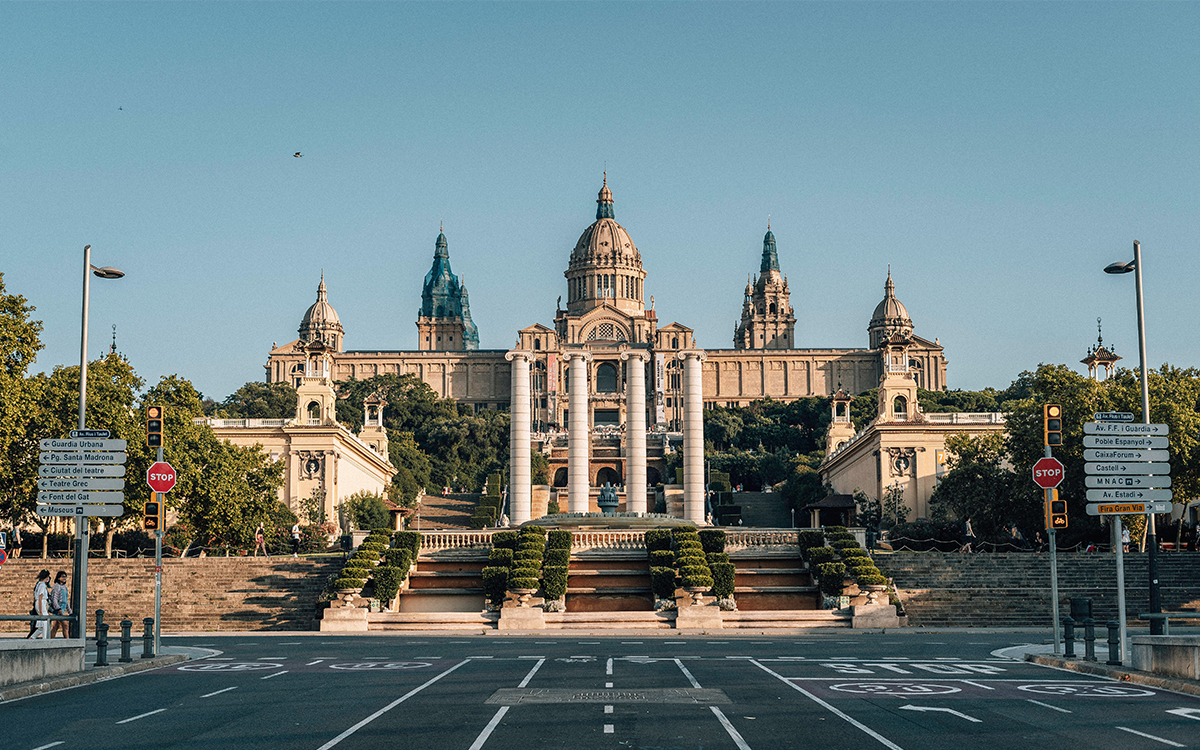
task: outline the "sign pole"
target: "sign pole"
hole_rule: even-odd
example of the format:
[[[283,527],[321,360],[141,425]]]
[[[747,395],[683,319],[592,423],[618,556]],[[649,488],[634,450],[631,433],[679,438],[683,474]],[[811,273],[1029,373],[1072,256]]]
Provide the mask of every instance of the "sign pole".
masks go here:
[[[1114,547],[1116,555],[1116,581],[1118,601],[1118,619],[1120,624],[1121,660],[1125,660],[1127,652],[1127,625],[1124,574],[1122,517],[1118,514],[1112,517],[1114,521],[1113,528]]]
[[[163,536],[162,521],[165,517],[165,512],[163,511],[164,493],[154,493],[157,501],[159,502],[160,514],[158,526],[155,531],[155,600],[154,623],[154,652],[156,656],[160,655],[161,617],[162,561],[162,542]],[[163,462],[163,447],[158,447],[157,452],[157,462]]]
[[[1047,531],[1050,548],[1050,563],[1053,632],[1054,652],[1057,656],[1060,652],[1060,631],[1057,562],[1056,547],[1057,549],[1056,529],[1048,527]],[[1049,508],[1054,492],[1054,488],[1045,488],[1044,493],[1045,508]],[[1053,456],[1050,445],[1044,445],[1044,457],[1049,458]]]
[[[77,516],[76,520],[75,553],[73,563],[73,601],[76,618],[68,629],[74,637],[86,639],[87,569],[89,542],[87,533],[88,521],[87,516]],[[90,281],[90,245],[85,245],[84,253],[81,329],[81,342],[78,414],[78,430],[86,429],[87,346]]]

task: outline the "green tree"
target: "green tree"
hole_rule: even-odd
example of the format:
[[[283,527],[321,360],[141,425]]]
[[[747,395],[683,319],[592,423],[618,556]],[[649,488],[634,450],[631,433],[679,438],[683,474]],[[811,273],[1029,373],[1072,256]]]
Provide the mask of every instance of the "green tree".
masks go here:
[[[379,495],[365,491],[355,492],[342,503],[341,510],[346,519],[350,521],[353,528],[369,530],[379,528],[391,528],[391,514],[384,500]]]
[[[549,474],[549,466],[548,461],[545,455],[539,451],[531,451],[531,483],[537,485],[546,485],[550,483]]]
[[[29,379],[26,372],[42,347],[40,339],[43,324],[30,316],[35,310],[23,296],[7,293],[2,272],[0,275],[0,516],[17,525],[29,517],[36,491],[36,471],[38,451],[36,422],[42,379]]]
[[[253,381],[247,383],[225,399],[214,412],[214,416],[238,419],[244,418],[255,419],[289,419],[295,416],[297,403],[296,389],[286,382],[265,383]]]
[[[1017,475],[1002,465],[1005,455],[1004,435],[996,433],[973,436],[962,433],[948,436],[946,442],[948,471],[939,482],[930,500],[931,512],[934,521],[971,519],[976,534],[983,539],[997,539],[1005,535],[1005,528],[1013,522],[1027,529],[1036,528],[1036,516],[1031,516],[1031,507],[1012,491]]]

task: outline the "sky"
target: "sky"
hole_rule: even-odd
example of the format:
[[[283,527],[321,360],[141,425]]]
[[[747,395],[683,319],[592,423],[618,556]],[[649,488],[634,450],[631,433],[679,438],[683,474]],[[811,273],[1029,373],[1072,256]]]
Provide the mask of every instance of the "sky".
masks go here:
[[[1142,241],[1148,358],[1151,365],[1199,366],[1196,301],[1200,251],[1200,3],[796,3],[84,3],[0,3],[0,269],[8,292],[26,296],[45,326],[35,372],[78,363],[83,246],[92,245],[92,264],[125,270],[123,280],[92,279],[89,356],[102,356],[116,326],[117,346],[149,384],[176,373],[219,401],[248,381],[261,381],[270,345],[292,341],[323,273],[351,350],[415,349],[421,286],[443,220],[453,268],[467,284],[482,349],[510,348],[522,326],[552,322],[570,251],[594,217],[596,195],[606,168],[617,218],[638,245],[660,320],[693,327],[699,347],[730,349],[748,273],[757,271],[769,215],[797,319],[795,338],[801,348],[866,347],[870,315],[881,298],[888,269],[920,335],[945,346],[950,388],[1001,388],[1041,362],[1079,365],[1103,318],[1104,343],[1137,366],[1134,276],[1106,276],[1103,266],[1132,258],[1132,241]]]

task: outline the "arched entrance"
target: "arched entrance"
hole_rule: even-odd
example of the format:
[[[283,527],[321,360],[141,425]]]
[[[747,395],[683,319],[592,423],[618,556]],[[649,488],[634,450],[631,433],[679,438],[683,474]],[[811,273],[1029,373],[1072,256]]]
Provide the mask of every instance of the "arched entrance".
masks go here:
[[[601,487],[606,484],[621,485],[621,477],[618,471],[609,467],[602,467],[597,471],[595,485]]]
[[[554,475],[553,482],[553,487],[566,487],[568,483],[568,470],[564,467],[556,470]]]

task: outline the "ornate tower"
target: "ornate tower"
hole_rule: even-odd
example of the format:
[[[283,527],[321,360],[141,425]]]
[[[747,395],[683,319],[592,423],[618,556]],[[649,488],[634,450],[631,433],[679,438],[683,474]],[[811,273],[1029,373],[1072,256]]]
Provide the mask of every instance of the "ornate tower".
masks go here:
[[[906,308],[895,296],[895,286],[892,280],[889,266],[884,298],[875,309],[868,327],[870,349],[880,349],[895,333],[900,333],[906,338],[911,336],[913,331],[913,323],[909,316]]]
[[[328,302],[327,291],[322,272],[315,303],[306,312],[298,329],[301,345],[320,343],[333,352],[342,352],[344,348],[344,331],[336,312]]]
[[[759,275],[748,282],[745,292],[741,321],[734,331],[734,349],[795,349],[794,335],[795,317],[790,304],[790,294],[787,280],[780,272],[775,239],[768,223],[768,229],[764,237],[762,257]]]
[[[567,315],[579,316],[595,308],[608,305],[628,315],[642,316],[645,310],[643,286],[646,275],[637,249],[626,230],[615,222],[612,193],[608,187],[605,172],[604,183],[597,199],[596,221],[583,232],[572,252],[568,268],[564,274],[568,282]]]
[[[470,315],[468,294],[465,286],[451,270],[447,241],[444,233],[439,232],[435,245],[435,252],[432,267],[425,277],[422,292],[422,306],[418,314],[418,349],[422,351],[457,351],[478,349],[478,333]]]
[[[1095,380],[1106,380],[1111,377],[1116,366],[1116,362],[1123,358],[1116,355],[1114,348],[1103,346],[1102,334],[1100,327],[1101,320],[1097,318],[1098,337],[1096,346],[1089,347],[1087,356],[1080,362],[1088,367],[1089,377]]]
[[[839,389],[833,396],[831,402],[832,417],[826,439],[826,445],[825,449],[827,457],[831,455],[855,435],[855,429],[851,417],[850,406],[854,398],[845,392],[839,384]]]

